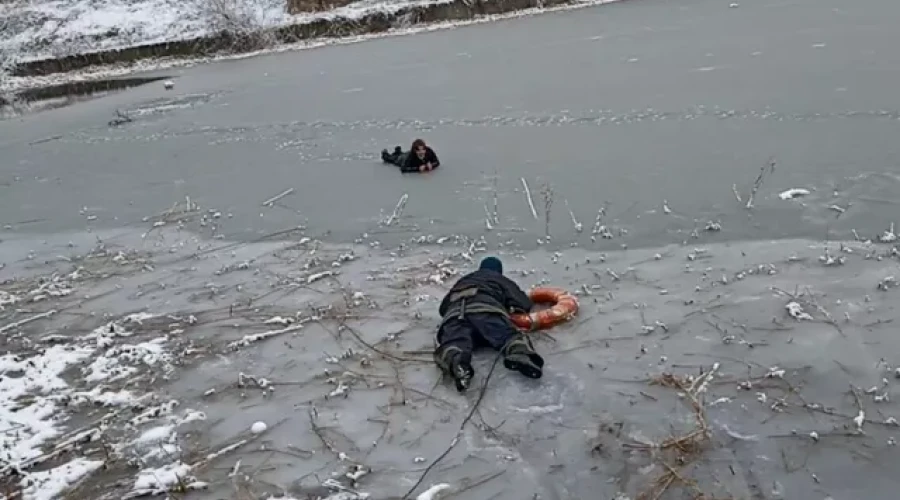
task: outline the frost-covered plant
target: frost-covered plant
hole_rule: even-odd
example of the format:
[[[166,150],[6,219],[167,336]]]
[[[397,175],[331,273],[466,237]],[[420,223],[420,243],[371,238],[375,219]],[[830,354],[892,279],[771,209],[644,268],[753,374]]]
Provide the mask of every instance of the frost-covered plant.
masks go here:
[[[200,14],[210,32],[227,34],[235,40],[235,50],[260,49],[274,45],[277,41],[274,35],[268,28],[273,25],[269,8],[264,2],[257,0],[203,0],[200,5]]]
[[[4,84],[16,62],[15,52],[12,48],[12,44],[7,41],[0,38],[0,93],[2,91]],[[3,38],[9,37],[10,38],[18,31],[15,27],[17,18],[14,14],[16,3],[9,3],[7,4],[0,4],[0,32]]]
[[[0,91],[6,88],[5,84],[15,66],[25,58],[41,50],[53,46],[52,42],[63,25],[75,13],[69,13],[66,18],[59,17],[38,8],[29,0],[0,0]]]

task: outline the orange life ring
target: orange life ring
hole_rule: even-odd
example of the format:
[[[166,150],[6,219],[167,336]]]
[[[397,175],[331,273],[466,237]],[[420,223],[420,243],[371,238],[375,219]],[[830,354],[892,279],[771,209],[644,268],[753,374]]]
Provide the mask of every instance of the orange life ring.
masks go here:
[[[528,292],[531,299],[535,304],[553,304],[551,308],[527,314],[515,314],[511,315],[512,322],[521,329],[531,331],[549,328],[569,320],[577,314],[579,307],[577,298],[563,289],[550,287],[537,287]]]

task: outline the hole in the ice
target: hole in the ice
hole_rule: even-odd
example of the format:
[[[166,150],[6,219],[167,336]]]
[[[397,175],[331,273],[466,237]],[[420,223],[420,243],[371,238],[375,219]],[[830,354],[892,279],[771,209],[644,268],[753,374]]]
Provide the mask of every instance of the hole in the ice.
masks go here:
[[[11,95],[0,95],[0,119],[64,107],[82,101],[101,97],[110,93],[140,86],[171,78],[167,76],[154,76],[70,82],[47,86],[27,89]]]

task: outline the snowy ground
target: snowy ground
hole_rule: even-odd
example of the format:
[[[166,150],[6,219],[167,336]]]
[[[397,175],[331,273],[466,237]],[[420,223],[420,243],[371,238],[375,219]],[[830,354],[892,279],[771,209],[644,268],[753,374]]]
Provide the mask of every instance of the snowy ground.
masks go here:
[[[337,16],[356,17],[375,11],[389,11],[424,2],[420,0],[392,0],[382,1],[362,0],[351,5],[323,13],[291,16],[286,13],[285,2],[278,0],[255,0],[248,2],[233,0],[191,0],[187,1],[159,0],[17,0],[0,4],[0,18],[5,18],[6,28],[0,41],[0,51],[15,54],[22,60],[62,56],[93,51],[172,41],[201,36],[221,28],[225,14],[241,19],[246,28],[263,28],[309,21],[316,18]]]
[[[92,0],[61,0],[54,2],[39,0],[15,0],[0,5],[0,93],[14,93],[22,89],[52,85],[64,82],[117,77],[138,72],[177,67],[343,43],[353,43],[387,36],[406,35],[485,22],[616,2],[622,0],[584,0],[572,5],[527,10],[487,16],[467,22],[447,22],[418,26],[399,25],[386,33],[304,41],[236,55],[139,61],[125,66],[113,65],[100,68],[90,68],[61,75],[30,77],[13,77],[6,74],[15,64],[20,62],[187,39],[225,30],[244,32],[293,24],[300,24],[323,18],[360,18],[375,12],[394,12],[411,6],[441,3],[449,0],[359,0],[347,6],[320,13],[288,15],[280,0],[256,0],[249,2],[226,0],[176,2],[171,0],[96,1]]]
[[[364,235],[353,245],[333,246],[304,235],[302,227],[246,244],[197,237],[197,232],[228,228],[230,216],[186,202],[146,222],[146,233],[132,230],[63,234],[39,238],[2,233],[0,321],[5,354],[0,359],[0,421],[5,491],[20,491],[26,499],[50,499],[68,490],[67,498],[125,498],[191,490],[189,498],[398,498],[424,478],[413,494],[444,483],[451,498],[626,498],[648,498],[665,489],[704,492],[717,498],[855,498],[892,498],[889,464],[895,461],[898,411],[893,386],[900,375],[897,338],[892,329],[899,257],[890,230],[867,241],[822,244],[802,240],[678,245],[608,253],[582,250],[519,253],[512,244],[488,250],[483,240],[420,234],[394,249]],[[511,275],[525,285],[563,285],[581,295],[582,311],[574,323],[535,337],[549,364],[544,379],[530,382],[500,367],[493,373],[490,353],[478,359],[476,385],[491,383],[462,397],[440,380],[430,358],[437,302],[452,280],[488,251],[504,255]],[[401,211],[382,225],[403,224]]]

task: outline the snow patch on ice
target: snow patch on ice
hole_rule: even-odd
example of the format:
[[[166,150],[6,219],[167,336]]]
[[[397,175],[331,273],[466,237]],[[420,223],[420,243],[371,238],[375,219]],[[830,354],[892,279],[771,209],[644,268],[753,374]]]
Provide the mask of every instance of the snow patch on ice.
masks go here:
[[[514,410],[520,413],[539,414],[547,414],[557,412],[563,409],[563,404],[553,404],[555,405],[537,406],[530,406],[526,408],[513,407]]]
[[[0,463],[16,464],[41,456],[41,446],[59,434],[59,408],[53,396],[61,396],[70,387],[60,376],[68,368],[84,360],[93,352],[91,348],[57,345],[33,354],[7,354],[0,357],[0,428],[5,429],[0,435]]]
[[[364,493],[345,491],[341,491],[328,496],[321,500],[366,500],[370,497],[368,494]],[[285,498],[284,497],[276,500],[295,500],[297,499]]]
[[[130,442],[125,445],[120,445],[119,450],[125,452],[129,455],[140,457],[140,464],[153,464],[170,462],[181,453],[182,449],[178,442],[178,436],[177,427],[192,422],[206,420],[206,415],[199,411],[187,409],[182,417],[167,414],[163,424],[152,426],[146,429]],[[136,423],[140,425],[145,423],[147,419],[141,419]]]
[[[790,301],[785,307],[787,311],[790,316],[797,320],[805,320],[809,321],[813,320],[813,317],[805,311],[799,303],[795,301]]]
[[[155,468],[148,468],[140,471],[137,476],[132,491],[124,496],[125,499],[135,498],[143,496],[162,495],[177,488],[182,491],[202,489],[206,487],[206,483],[200,482],[192,474],[192,466],[179,461]]]
[[[19,302],[20,298],[16,295],[0,290],[0,311],[5,310],[6,306],[12,305]]]
[[[102,386],[98,386],[88,391],[75,392],[71,395],[73,403],[89,404],[108,407],[117,406],[126,406],[135,403],[140,398],[128,390],[108,391]]]
[[[181,417],[171,414],[178,402],[173,400],[154,407],[150,408],[130,422],[136,427],[163,417],[163,424],[149,427],[127,444],[118,446],[118,451],[132,457],[140,457],[133,462],[144,467],[137,474],[131,491],[123,498],[132,498],[162,494],[172,491],[182,491],[204,489],[207,485],[192,475],[192,466],[176,460],[184,450],[179,446],[177,428],[186,423],[207,419],[203,412],[187,409]]]
[[[84,370],[86,381],[93,382],[104,380],[113,381],[127,377],[138,372],[137,364],[149,367],[161,367],[166,373],[171,372],[174,368],[171,364],[172,358],[165,348],[167,337],[160,337],[149,341],[136,344],[121,344],[108,349]]]
[[[82,458],[77,458],[65,464],[49,470],[29,473],[20,481],[23,491],[24,500],[53,500],[66,491],[77,485],[80,481],[104,465],[102,461],[89,460]]]
[[[134,442],[135,444],[142,445],[154,445],[162,442],[169,441],[175,430],[175,425],[163,425],[161,426],[153,427],[143,432]]]
[[[94,341],[98,349],[108,348],[87,367],[83,369],[85,380],[89,382],[106,381],[115,381],[132,375],[138,372],[137,366],[156,367],[161,368],[166,375],[174,369],[171,364],[172,358],[165,348],[169,338],[164,335],[154,339],[136,344],[124,344],[114,345],[117,338],[134,336],[134,332],[126,327],[133,324],[140,325],[144,321],[155,316],[147,313],[140,313],[127,316],[119,322],[111,322],[96,329],[86,336],[85,339]]]
[[[801,188],[793,188],[784,191],[779,194],[779,197],[783,200],[788,200],[808,195],[811,194],[809,190]]]
[[[104,431],[91,428],[66,437],[65,443],[55,442],[62,434],[70,412],[81,405],[131,407],[144,410],[128,421],[129,428],[136,429],[161,419],[160,424],[144,430],[129,445],[117,445],[118,450],[129,447],[145,460],[164,460],[169,463],[178,452],[176,427],[187,423],[207,419],[203,412],[187,409],[182,416],[172,416],[177,400],[145,407],[141,402],[154,394],[137,395],[131,391],[95,383],[102,381],[106,383],[137,373],[140,366],[162,369],[167,373],[173,370],[165,336],[143,342],[116,345],[119,339],[135,336],[135,332],[129,328],[155,316],[142,313],[127,316],[118,321],[108,323],[81,337],[60,337],[54,341],[64,342],[43,349],[0,356],[0,428],[5,429],[0,435],[0,462],[5,470],[16,467],[25,475],[21,482],[25,499],[49,500],[61,494],[102,466],[103,462],[77,457],[50,470],[33,472],[28,469],[55,455],[43,453],[49,445],[62,450],[68,444],[97,438]],[[175,474],[182,478],[178,486],[196,490],[205,486],[186,474],[183,465],[172,464],[143,472],[137,478],[133,493],[143,495],[165,490]],[[55,294],[68,289],[58,287],[59,282],[49,281],[39,288],[41,294]],[[154,484],[145,473],[161,477]],[[11,303],[7,294],[4,302]]]
[[[415,500],[436,500],[441,497],[443,492],[451,489],[450,485],[446,483],[441,483],[432,486],[427,490],[417,496]]]
[[[206,413],[196,410],[189,409],[185,411],[185,416],[179,419],[176,419],[176,425],[184,425],[184,424],[196,421],[205,421],[207,418]]]
[[[64,278],[55,275],[48,280],[42,283],[35,289],[28,292],[31,302],[39,302],[46,299],[64,297],[70,295],[73,291],[71,284]]]

